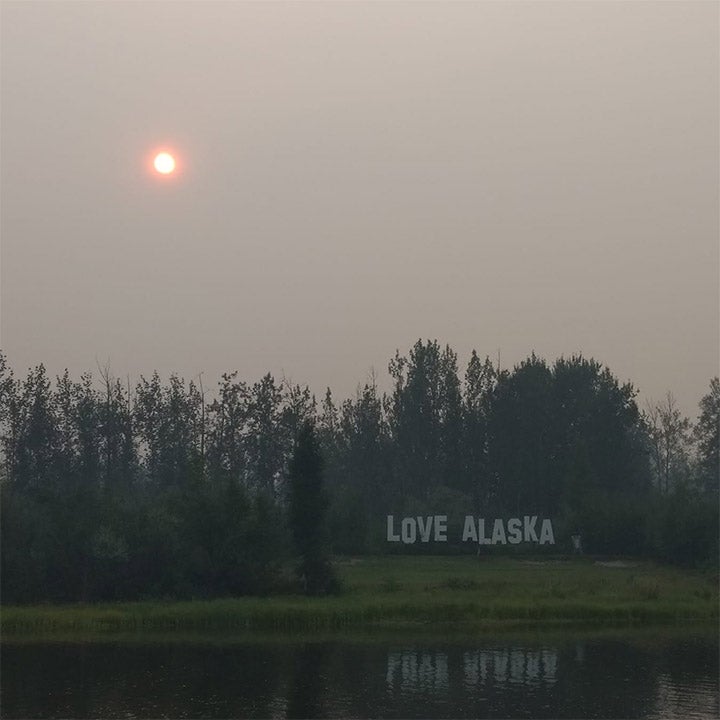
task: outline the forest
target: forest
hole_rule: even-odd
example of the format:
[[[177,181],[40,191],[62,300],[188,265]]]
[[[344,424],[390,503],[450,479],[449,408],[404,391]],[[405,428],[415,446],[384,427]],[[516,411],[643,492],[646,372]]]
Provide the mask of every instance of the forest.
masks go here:
[[[52,379],[42,364],[16,378],[7,357],[0,353],[0,467],[3,602],[202,598],[298,591],[297,560],[307,546],[324,548],[320,555],[376,555],[395,552],[475,553],[476,549],[455,541],[432,547],[391,545],[386,542],[386,516],[444,514],[460,518],[470,513],[502,518],[530,513],[553,518],[557,543],[548,552],[571,553],[570,534],[580,533],[585,554],[645,557],[683,565],[716,566],[718,553],[718,435],[720,412],[720,382],[714,377],[693,421],[683,416],[670,392],[662,401],[639,408],[634,385],[620,382],[605,365],[578,355],[549,362],[533,354],[511,369],[501,369],[474,351],[462,372],[455,351],[435,340],[418,340],[406,355],[398,351],[388,364],[390,391],[380,392],[374,375],[350,398],[336,401],[330,389],[318,401],[309,388],[267,375],[254,382],[226,372],[214,388],[207,388],[201,375],[188,381],[173,374],[165,381],[156,373],[133,384],[103,367],[74,379],[67,373]],[[290,480],[298,460],[298,437],[309,427],[318,451],[311,458],[323,481],[298,500]],[[521,545],[500,552],[528,551]]]

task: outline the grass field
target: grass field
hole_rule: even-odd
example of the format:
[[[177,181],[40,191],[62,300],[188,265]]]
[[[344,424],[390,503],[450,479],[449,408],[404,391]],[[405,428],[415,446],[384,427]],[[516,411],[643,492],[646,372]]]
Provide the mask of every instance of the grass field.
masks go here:
[[[699,573],[644,562],[600,565],[588,559],[565,561],[528,561],[497,558],[480,560],[474,557],[395,557],[340,559],[336,563],[344,588],[342,595],[318,598],[288,595],[263,598],[235,598],[174,602],[150,602],[17,606],[2,607],[2,637],[76,633],[111,634],[146,632],[275,630],[288,631],[315,631],[406,628],[423,629],[550,627],[571,624],[595,625],[640,624],[674,625],[687,622],[718,623],[718,575]]]

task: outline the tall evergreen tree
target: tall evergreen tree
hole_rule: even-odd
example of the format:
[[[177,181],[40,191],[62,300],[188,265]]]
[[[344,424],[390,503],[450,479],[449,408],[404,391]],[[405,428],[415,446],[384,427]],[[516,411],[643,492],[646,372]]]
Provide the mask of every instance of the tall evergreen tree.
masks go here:
[[[489,356],[482,362],[474,349],[465,372],[463,403],[463,436],[462,451],[464,463],[464,486],[469,495],[473,498],[474,506],[477,511],[488,505],[492,492],[491,479],[488,466],[488,437],[492,395],[494,390],[497,375]]]
[[[395,383],[392,395],[390,420],[395,454],[395,471],[401,494],[426,499],[432,488],[443,483],[441,455],[442,435],[442,391],[441,352],[437,341],[423,342],[419,339],[410,351],[408,359],[397,354],[388,366]]]
[[[334,477],[337,475],[337,467],[339,452],[339,442],[340,426],[339,413],[334,401],[331,389],[328,387],[321,406],[320,415],[318,422],[318,439],[320,443],[323,454],[326,459],[326,469],[331,466],[335,471],[328,474]]]
[[[382,400],[373,379],[358,389],[354,400],[347,399],[343,404],[340,416],[339,448],[340,452],[340,482],[333,489],[342,494],[341,502],[335,504],[339,546],[344,552],[356,552],[366,550],[370,540],[377,539],[377,534],[372,531],[379,528],[378,520],[395,498],[390,482],[388,451],[388,435]]]
[[[300,430],[289,469],[289,513],[290,525],[297,550],[300,556],[299,574],[305,590],[309,594],[323,594],[334,589],[336,582],[329,559],[327,541],[327,501],[323,485],[323,462],[313,423],[307,420]]]
[[[208,469],[211,476],[218,479],[223,478],[233,483],[245,486],[249,485],[248,455],[250,406],[251,400],[250,391],[246,383],[237,380],[237,372],[222,374],[217,398],[210,404],[208,411],[207,456]]]
[[[439,396],[438,400],[440,429],[439,453],[440,471],[439,481],[444,485],[463,491],[472,490],[465,484],[463,454],[463,410],[461,384],[458,375],[457,355],[447,344],[440,357],[439,380]]]
[[[694,430],[694,437],[698,450],[698,466],[700,483],[705,492],[717,496],[720,480],[720,380],[717,376],[710,381],[710,390],[700,401],[700,414]]]
[[[288,439],[283,414],[283,391],[271,374],[267,373],[260,381],[255,383],[251,390],[248,423],[248,457],[250,478],[256,488],[260,488],[276,497],[285,467],[286,455],[288,448]]]
[[[549,466],[552,450],[551,394],[552,390],[552,375],[545,362],[534,354],[515,367],[512,373],[504,373],[499,376],[493,398],[493,408],[489,425],[489,441],[488,458],[492,475],[493,494],[489,502],[499,510],[515,513],[526,512],[546,512],[547,486],[550,477]]]

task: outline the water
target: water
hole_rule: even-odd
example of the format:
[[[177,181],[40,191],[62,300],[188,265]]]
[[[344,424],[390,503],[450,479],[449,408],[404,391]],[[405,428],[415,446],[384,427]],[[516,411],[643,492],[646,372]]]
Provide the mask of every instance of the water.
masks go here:
[[[311,641],[288,638],[184,641],[101,643],[4,643],[2,647],[2,718],[93,717],[109,718],[348,717],[425,718],[717,718],[720,714],[718,695],[718,640],[713,631],[666,636],[650,633],[612,637],[570,636],[533,636],[519,640],[467,636],[460,639],[365,638],[349,640],[341,637]]]

